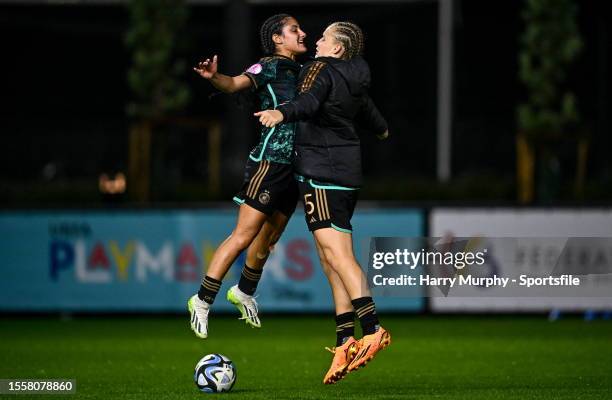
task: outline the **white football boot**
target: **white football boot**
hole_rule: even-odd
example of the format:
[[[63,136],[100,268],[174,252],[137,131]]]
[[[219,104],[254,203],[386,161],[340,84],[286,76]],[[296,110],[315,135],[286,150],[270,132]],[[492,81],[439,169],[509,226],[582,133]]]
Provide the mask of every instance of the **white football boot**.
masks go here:
[[[208,316],[210,309],[210,305],[204,301],[199,299],[197,294],[191,297],[188,302],[188,308],[191,316],[190,325],[196,336],[203,339],[207,339],[208,329]]]
[[[249,325],[255,328],[260,328],[261,324],[258,315],[258,306],[254,296],[251,296],[244,293],[238,288],[238,285],[234,285],[227,291],[227,300],[236,306],[236,308],[240,311],[241,315],[240,319],[243,319]]]

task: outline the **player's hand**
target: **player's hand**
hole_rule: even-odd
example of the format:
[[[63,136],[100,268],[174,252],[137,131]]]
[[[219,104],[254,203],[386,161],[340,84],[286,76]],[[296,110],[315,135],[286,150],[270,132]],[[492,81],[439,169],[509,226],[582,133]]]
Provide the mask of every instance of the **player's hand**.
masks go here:
[[[213,60],[207,59],[198,63],[196,67],[193,68],[195,72],[197,72],[201,76],[206,79],[212,79],[217,72],[218,58],[215,54],[212,59]]]
[[[283,115],[280,111],[276,110],[267,110],[254,113],[254,116],[258,117],[261,124],[269,128],[273,127],[281,123],[284,119]]]
[[[389,131],[387,129],[384,133],[376,135],[379,140],[383,140],[387,139],[389,135]]]

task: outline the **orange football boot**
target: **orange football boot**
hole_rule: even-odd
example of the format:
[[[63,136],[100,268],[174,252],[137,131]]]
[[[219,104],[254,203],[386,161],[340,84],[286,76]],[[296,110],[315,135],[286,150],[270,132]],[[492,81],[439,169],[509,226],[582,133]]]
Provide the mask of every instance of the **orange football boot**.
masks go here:
[[[358,341],[358,351],[357,353],[348,366],[348,371],[351,372],[366,365],[379,351],[387,347],[391,342],[391,336],[384,328],[380,327],[374,334],[366,335]]]
[[[326,349],[334,354],[331,366],[323,380],[323,384],[333,384],[345,377],[348,372],[349,365],[357,353],[358,349],[358,341],[351,335],[342,346],[332,348],[332,349],[326,347]]]

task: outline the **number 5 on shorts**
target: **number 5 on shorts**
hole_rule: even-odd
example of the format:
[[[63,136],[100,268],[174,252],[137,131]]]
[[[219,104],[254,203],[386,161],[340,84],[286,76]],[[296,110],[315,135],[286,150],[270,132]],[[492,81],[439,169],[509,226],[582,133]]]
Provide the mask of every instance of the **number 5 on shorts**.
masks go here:
[[[312,214],[314,212],[315,206],[313,202],[308,200],[309,197],[313,195],[310,193],[304,195],[304,202],[307,208],[307,211],[306,211],[308,215]]]

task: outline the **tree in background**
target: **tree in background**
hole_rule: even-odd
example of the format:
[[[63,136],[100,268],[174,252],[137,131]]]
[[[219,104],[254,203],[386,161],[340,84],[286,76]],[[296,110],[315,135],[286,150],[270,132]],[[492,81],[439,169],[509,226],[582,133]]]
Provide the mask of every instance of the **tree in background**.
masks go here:
[[[181,109],[186,105],[190,97],[189,87],[179,79],[186,69],[185,61],[176,58],[176,49],[178,41],[178,34],[187,21],[188,10],[184,0],[129,0],[127,4],[130,18],[129,28],[125,37],[125,42],[131,53],[131,64],[127,76],[132,95],[132,99],[127,106],[127,112],[132,121],[129,137],[129,165],[128,188],[132,200],[143,202],[149,200],[150,180],[150,159],[151,133],[155,123],[171,113]]]
[[[520,37],[519,68],[519,79],[527,90],[527,101],[518,106],[517,167],[519,202],[528,203],[534,201],[534,189],[536,185],[534,174],[537,165],[537,190],[538,200],[546,202],[554,199],[559,190],[560,168],[558,157],[554,149],[560,141],[576,131],[579,118],[574,94],[564,88],[569,67],[578,55],[582,47],[582,41],[578,31],[576,20],[576,6],[572,0],[526,0],[521,14],[526,27]],[[584,176],[584,165],[586,161],[586,151],[581,144],[579,148],[578,174]]]

